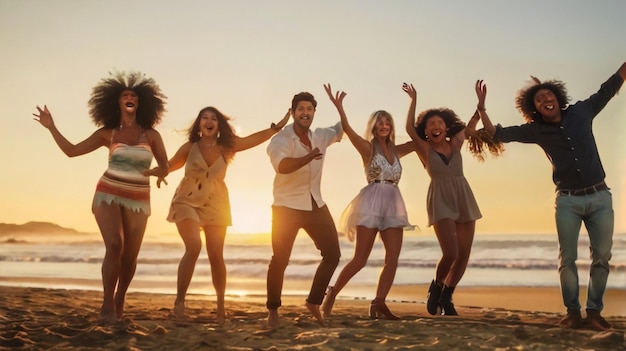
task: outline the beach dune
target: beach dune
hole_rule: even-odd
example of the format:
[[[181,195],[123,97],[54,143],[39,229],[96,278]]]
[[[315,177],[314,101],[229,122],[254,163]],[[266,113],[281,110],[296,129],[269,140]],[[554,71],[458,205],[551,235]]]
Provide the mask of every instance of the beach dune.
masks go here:
[[[559,306],[559,296],[549,289],[523,288],[483,288],[459,289],[457,303],[460,317],[429,316],[422,301],[391,300],[388,304],[392,311],[401,317],[400,321],[372,320],[367,317],[368,299],[338,299],[331,317],[327,319],[326,326],[319,326],[306,312],[303,296],[284,296],[280,327],[271,330],[265,323],[266,311],[263,296],[227,296],[227,321],[221,325],[216,322],[213,296],[190,295],[187,304],[189,320],[183,323],[175,321],[170,310],[174,299],[173,295],[132,292],[128,294],[126,312],[123,320],[112,326],[98,325],[97,316],[101,301],[101,292],[93,291],[0,286],[0,349],[59,350],[366,350],[409,350],[418,349],[443,350],[625,350],[624,333],[626,329],[626,316],[612,313],[607,319],[614,329],[604,332],[564,329],[557,326],[562,312],[539,311],[546,306]],[[535,304],[527,304],[524,310],[510,302],[527,301],[524,297],[532,294]],[[609,292],[609,300],[625,297],[622,290]],[[396,290],[396,297],[404,294]],[[488,307],[498,305],[505,307]]]

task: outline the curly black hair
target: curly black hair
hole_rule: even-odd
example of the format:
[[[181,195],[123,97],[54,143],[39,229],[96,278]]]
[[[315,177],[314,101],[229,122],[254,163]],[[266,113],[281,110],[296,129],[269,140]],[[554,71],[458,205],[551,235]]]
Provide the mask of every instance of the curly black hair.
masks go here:
[[[447,129],[446,138],[450,138],[452,137],[465,128],[465,123],[462,122],[453,110],[446,108],[432,108],[424,111],[420,113],[417,119],[417,124],[415,129],[419,137],[424,140],[427,140],[427,137],[425,133],[426,123],[429,118],[437,116],[441,117],[446,125]]]
[[[188,137],[188,141],[192,143],[197,142],[201,139],[200,132],[200,121],[203,113],[207,112],[211,112],[216,115],[218,122],[218,137],[217,142],[224,150],[228,161],[232,160],[233,153],[230,152],[234,145],[236,134],[234,130],[228,121],[231,119],[216,108],[211,106],[209,106],[200,110],[196,118],[190,127],[187,132]]]
[[[425,128],[427,120],[432,117],[437,116],[441,117],[445,122],[447,129],[446,139],[450,139],[467,127],[466,124],[455,114],[453,110],[446,108],[438,108],[426,110],[420,113],[417,120],[418,122],[415,128],[418,135],[422,140],[427,140],[425,133]],[[471,154],[480,161],[484,161],[488,150],[495,158],[504,152],[504,147],[502,143],[494,140],[488,132],[483,129],[477,131],[472,129],[467,132],[468,138],[468,142],[467,147]],[[476,111],[473,118],[479,118],[478,111]]]
[[[536,80],[537,84],[524,88],[520,89],[517,94],[515,100],[515,104],[517,109],[523,116],[525,120],[529,123],[533,121],[540,116],[535,106],[534,98],[538,91],[544,89],[550,90],[556,97],[560,109],[564,108],[568,105],[570,98],[567,93],[564,82],[557,80],[551,80],[544,82],[540,82]]]
[[[497,157],[501,155],[505,150],[503,143],[499,141],[495,141],[491,135],[483,128],[477,130],[473,130],[468,132],[468,142],[467,147],[469,151],[475,158],[481,162],[485,160],[488,151],[493,157]]]
[[[134,91],[138,95],[139,104],[137,109],[136,120],[139,126],[145,129],[150,129],[159,123],[165,111],[165,106],[167,97],[163,94],[160,88],[152,78],[148,78],[143,74],[139,72],[118,72],[114,73],[110,73],[109,77],[101,79],[100,83],[93,88],[92,95],[88,103],[89,113],[95,124],[100,127],[111,128],[115,128],[120,125],[121,117],[121,113],[119,105],[119,98],[123,91],[128,90]]]

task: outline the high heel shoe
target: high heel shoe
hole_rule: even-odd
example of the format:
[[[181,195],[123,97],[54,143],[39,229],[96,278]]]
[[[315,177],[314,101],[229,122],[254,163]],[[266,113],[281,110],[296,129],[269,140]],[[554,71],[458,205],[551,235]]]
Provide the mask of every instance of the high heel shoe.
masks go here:
[[[386,305],[384,300],[374,299],[371,303],[369,307],[369,315],[371,319],[383,318],[389,320],[399,320],[400,318],[392,314],[392,313]]]
[[[331,315],[336,296],[336,292],[335,292],[333,287],[329,286],[325,297],[322,306],[322,310],[325,317],[329,316]]]

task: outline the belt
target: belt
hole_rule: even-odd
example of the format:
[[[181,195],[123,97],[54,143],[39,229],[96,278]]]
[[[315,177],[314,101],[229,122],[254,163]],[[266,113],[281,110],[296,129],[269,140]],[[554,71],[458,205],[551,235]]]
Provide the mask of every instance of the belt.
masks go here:
[[[580,189],[561,189],[557,190],[558,195],[571,196],[581,196],[593,194],[597,192],[609,189],[605,182],[602,182],[595,185],[588,187]]]
[[[374,180],[370,183],[376,183],[393,184],[397,184],[397,182],[392,180],[383,180],[377,179],[375,180]]]

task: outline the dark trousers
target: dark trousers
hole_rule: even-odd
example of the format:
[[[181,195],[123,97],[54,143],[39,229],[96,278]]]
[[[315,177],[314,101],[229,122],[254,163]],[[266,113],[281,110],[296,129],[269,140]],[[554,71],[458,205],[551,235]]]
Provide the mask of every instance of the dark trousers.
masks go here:
[[[292,209],[275,205],[272,209],[272,243],[273,255],[270,262],[267,275],[267,300],[266,305],[268,309],[276,309],[281,306],[281,297],[285,270],[288,264],[295,240],[299,229],[304,229],[312,239],[316,247],[320,252],[322,259],[315,274],[307,301],[312,304],[321,305],[326,289],[339,262],[340,252],[336,227],[326,205],[318,209],[314,202],[312,211],[305,211]]]

